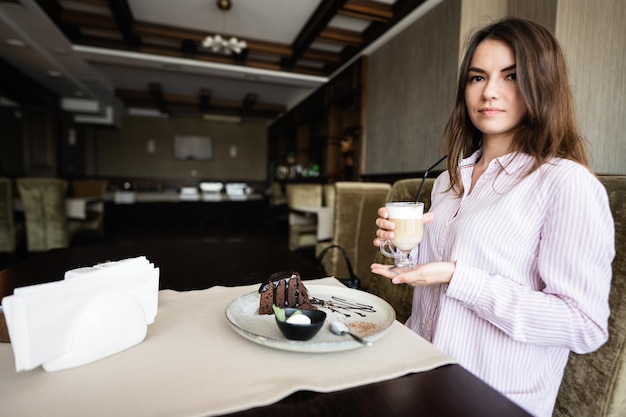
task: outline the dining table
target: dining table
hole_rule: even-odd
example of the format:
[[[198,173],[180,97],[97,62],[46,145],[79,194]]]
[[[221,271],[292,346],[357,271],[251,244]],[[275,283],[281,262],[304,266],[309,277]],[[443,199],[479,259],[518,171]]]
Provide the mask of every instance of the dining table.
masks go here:
[[[10,343],[0,343],[0,415],[99,416],[230,416],[234,417],[341,416],[530,416],[525,411],[465,369],[454,360],[395,320],[377,336],[372,347],[360,346],[337,351],[307,350],[287,348],[246,334],[233,325],[228,310],[243,297],[255,297],[260,284],[276,271],[298,271],[310,291],[336,292],[384,306],[386,302],[364,291],[344,287],[334,277],[327,277],[315,263],[281,244],[270,244],[260,237],[230,241],[181,242],[80,247],[54,249],[34,256],[0,271],[0,297],[10,296],[15,288],[62,280],[66,271],[109,261],[144,256],[160,269],[158,313],[143,342],[125,351],[76,368],[47,373],[42,368],[16,373]]]

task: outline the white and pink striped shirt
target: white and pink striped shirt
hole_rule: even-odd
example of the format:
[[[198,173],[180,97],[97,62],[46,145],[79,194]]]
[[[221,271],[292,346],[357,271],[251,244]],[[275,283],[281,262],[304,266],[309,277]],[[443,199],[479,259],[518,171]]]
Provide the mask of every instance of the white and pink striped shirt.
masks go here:
[[[468,195],[473,168],[480,154],[480,150],[459,165],[465,194],[461,199],[449,190],[449,176],[446,171],[437,179],[433,188],[431,212],[435,213],[435,220],[425,226],[425,236],[419,247],[419,264],[441,260],[456,262],[456,270],[449,284],[415,287],[412,311],[406,325],[456,360],[464,367],[534,415],[551,416],[569,351],[588,353],[600,347],[608,338],[607,324],[609,315],[608,298],[612,273],[611,265],[614,255],[614,226],[606,191],[600,182],[584,167],[571,161],[555,158],[524,178],[533,160],[526,154],[509,154],[493,160]]]

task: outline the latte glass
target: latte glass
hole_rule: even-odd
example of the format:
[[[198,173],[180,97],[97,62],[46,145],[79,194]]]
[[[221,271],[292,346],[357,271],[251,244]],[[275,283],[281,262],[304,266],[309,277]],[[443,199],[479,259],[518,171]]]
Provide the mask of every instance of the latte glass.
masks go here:
[[[394,233],[394,238],[386,241],[380,246],[380,250],[383,255],[394,259],[395,267],[391,269],[397,272],[401,272],[405,269],[413,269],[415,266],[410,258],[410,254],[413,248],[417,246],[421,241],[423,236],[423,214],[424,204],[421,202],[390,202],[385,205],[389,215],[387,219],[395,224]]]

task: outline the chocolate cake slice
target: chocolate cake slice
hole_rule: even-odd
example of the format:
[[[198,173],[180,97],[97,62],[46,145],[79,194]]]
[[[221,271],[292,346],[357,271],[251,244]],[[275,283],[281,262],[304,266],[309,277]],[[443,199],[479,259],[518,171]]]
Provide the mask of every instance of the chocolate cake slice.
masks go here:
[[[273,314],[272,304],[282,308],[289,307],[310,310],[316,310],[316,306],[313,306],[309,298],[308,291],[304,285],[298,272],[281,271],[274,273],[265,281],[261,285],[258,291],[260,295],[259,314]]]

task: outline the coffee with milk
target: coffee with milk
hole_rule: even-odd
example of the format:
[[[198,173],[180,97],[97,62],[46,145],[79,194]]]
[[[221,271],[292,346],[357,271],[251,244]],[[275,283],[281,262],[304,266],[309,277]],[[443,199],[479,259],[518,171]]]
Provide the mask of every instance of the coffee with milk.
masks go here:
[[[423,213],[423,204],[407,203],[388,203],[386,207],[389,215],[387,219],[395,224],[394,233],[394,237],[391,241],[396,248],[402,251],[409,251],[419,244],[423,236],[423,223],[422,219]]]

